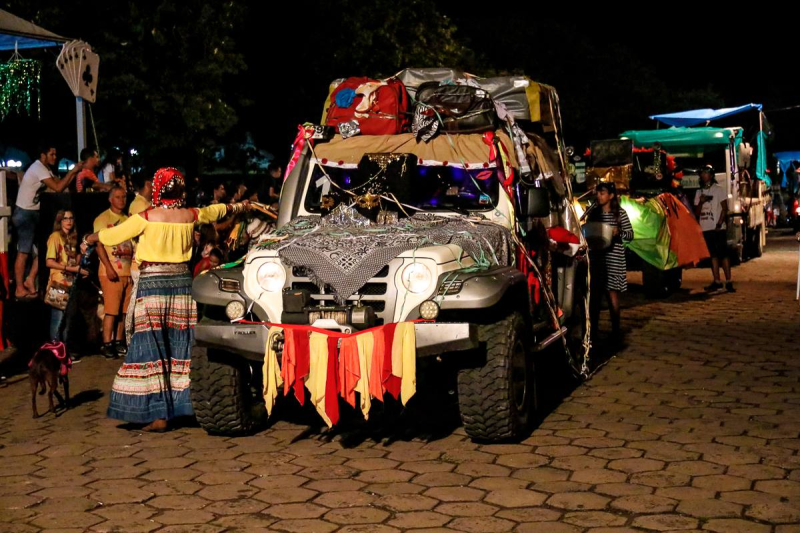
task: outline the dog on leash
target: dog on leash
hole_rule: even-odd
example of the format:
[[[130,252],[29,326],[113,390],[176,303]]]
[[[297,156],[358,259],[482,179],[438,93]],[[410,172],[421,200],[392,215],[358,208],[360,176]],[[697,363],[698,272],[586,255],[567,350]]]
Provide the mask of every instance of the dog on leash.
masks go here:
[[[53,341],[42,346],[34,355],[29,364],[29,374],[32,396],[33,419],[39,417],[36,400],[37,390],[39,395],[48,394],[49,404],[49,412],[55,412],[53,398],[54,394],[65,411],[69,406],[69,380],[68,375],[72,362],[63,343],[59,341]],[[65,397],[61,396],[58,390],[58,383],[63,384]]]

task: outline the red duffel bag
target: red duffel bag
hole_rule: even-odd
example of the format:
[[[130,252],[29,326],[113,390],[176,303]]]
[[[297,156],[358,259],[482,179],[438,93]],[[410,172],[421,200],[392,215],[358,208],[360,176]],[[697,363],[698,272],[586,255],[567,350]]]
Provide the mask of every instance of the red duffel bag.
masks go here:
[[[404,84],[398,80],[392,79],[384,83],[365,77],[352,77],[345,80],[331,93],[326,125],[336,128],[341,133],[339,126],[354,120],[358,122],[358,129],[362,135],[388,135],[401,133],[408,129],[409,119],[408,111],[409,98]]]

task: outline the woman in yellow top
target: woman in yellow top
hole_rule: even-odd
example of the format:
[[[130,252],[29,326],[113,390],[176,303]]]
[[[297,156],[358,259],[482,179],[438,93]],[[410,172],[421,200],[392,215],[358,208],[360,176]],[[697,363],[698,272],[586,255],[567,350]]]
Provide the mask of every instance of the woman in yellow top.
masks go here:
[[[215,222],[228,214],[242,212],[250,207],[247,203],[230,205],[219,204],[200,209],[185,209],[185,177],[176,169],[164,168],[155,173],[153,184],[152,208],[130,217],[120,225],[89,235],[84,242],[89,245],[99,242],[111,246],[135,237],[139,238],[136,254],[140,275],[136,291],[131,340],[126,358],[114,381],[107,416],[129,422],[146,424],[144,431],[166,431],[168,419],[193,414],[189,390],[190,357],[197,317],[196,307],[191,295],[192,275],[186,266],[191,256],[194,224]]]
[[[50,282],[48,286],[60,291],[68,291],[74,282],[78,272],[85,276],[89,274],[84,270],[80,270],[78,258],[77,243],[77,233],[75,227],[74,215],[72,211],[59,210],[56,216],[53,231],[47,242],[46,265],[50,270]],[[45,297],[47,303],[51,305],[50,340],[67,340],[59,334],[60,324],[64,318],[66,302],[66,295],[60,298],[50,298],[48,293]]]

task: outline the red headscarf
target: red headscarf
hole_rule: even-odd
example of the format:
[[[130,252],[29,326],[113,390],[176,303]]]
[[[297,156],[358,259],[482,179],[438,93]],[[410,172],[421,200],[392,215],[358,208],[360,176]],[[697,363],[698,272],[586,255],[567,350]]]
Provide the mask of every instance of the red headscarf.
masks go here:
[[[169,185],[174,185],[177,181],[184,185],[185,179],[182,173],[178,170],[170,167],[160,169],[154,174],[153,185],[153,194],[152,198],[154,207],[180,207],[184,202],[184,198],[168,199],[162,199],[161,197],[165,189]]]

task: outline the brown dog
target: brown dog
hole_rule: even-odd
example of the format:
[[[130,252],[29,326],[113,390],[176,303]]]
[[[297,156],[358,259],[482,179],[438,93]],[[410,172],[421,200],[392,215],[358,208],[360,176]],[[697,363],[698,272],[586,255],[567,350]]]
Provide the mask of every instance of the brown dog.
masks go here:
[[[49,402],[49,412],[55,412],[53,396],[57,397],[60,405],[68,410],[69,398],[69,382],[68,373],[71,366],[71,361],[64,348],[63,343],[56,342],[46,344],[39,349],[29,363],[29,376],[32,394],[33,419],[39,417],[36,401],[36,393],[39,388],[39,395],[44,395],[47,391]],[[65,397],[61,396],[57,390],[59,382],[63,384]]]

